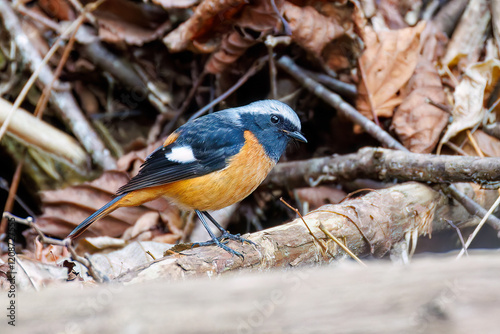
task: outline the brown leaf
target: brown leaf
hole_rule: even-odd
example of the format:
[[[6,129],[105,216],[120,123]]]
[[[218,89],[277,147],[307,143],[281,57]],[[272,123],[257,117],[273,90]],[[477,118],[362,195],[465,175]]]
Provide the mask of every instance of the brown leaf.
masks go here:
[[[218,51],[212,55],[205,67],[208,72],[213,74],[220,73],[230,66],[249,48],[258,42],[263,40],[265,36],[269,35],[278,30],[282,18],[279,12],[283,4],[283,0],[257,0],[243,7],[240,15],[233,25],[234,29],[224,37]]]
[[[39,0],[37,3],[50,17],[58,19],[62,21],[72,21],[76,18],[75,14],[73,10],[67,1],[61,0]]]
[[[227,24],[227,22],[240,8],[246,4],[246,1],[242,0],[225,0],[219,1],[209,0],[205,0],[198,6],[193,14],[190,18],[168,34],[163,40],[163,41],[171,52],[180,52],[192,46],[193,41],[200,37],[205,35],[207,31],[211,31],[213,26],[222,22],[223,23]]]
[[[97,17],[99,26],[99,37],[104,41],[111,43],[115,43],[124,42],[131,45],[140,45],[160,38],[171,26],[167,13],[162,8],[143,3],[138,3],[122,0],[106,0],[93,14]]]
[[[455,104],[452,111],[453,121],[449,127],[441,140],[440,145],[444,144],[460,132],[466,129],[471,129],[480,124],[483,120],[486,114],[486,110],[484,107],[485,94],[489,94],[500,78],[500,60],[492,59],[487,61],[475,64],[469,67],[465,72],[462,80],[456,88],[454,94]]]
[[[420,34],[425,27],[425,22],[420,22],[417,26],[398,30],[381,31],[378,35],[369,27],[365,27],[365,39],[366,49],[359,61],[360,74],[362,78],[358,88],[358,97],[356,104],[359,111],[369,118],[380,117],[392,117],[394,108],[402,102],[402,98],[398,94],[399,90],[405,85],[412,75],[417,64],[420,50]]]
[[[500,157],[500,140],[492,136],[491,136],[480,130],[476,130],[473,134],[473,136],[477,144],[480,149],[486,156],[493,157]],[[471,155],[477,155],[477,153],[469,142],[464,148],[465,152],[470,152]]]
[[[289,2],[285,2],[283,6],[283,16],[289,23],[292,33],[293,40],[302,47],[316,56],[320,57],[322,51],[329,42],[345,34],[346,30],[334,17],[327,17],[321,14],[311,6],[299,7]]]
[[[445,96],[439,75],[434,65],[429,61],[422,57],[415,70],[414,74],[407,85],[407,90],[411,92],[404,100],[395,113],[392,122],[392,127],[402,142],[410,151],[418,153],[431,153],[438,142],[442,131],[448,123],[449,114],[442,110],[426,102],[426,98],[440,104],[445,104]]]
[[[489,6],[490,1],[486,0],[474,0],[470,1],[457,26],[454,31],[445,55],[441,61],[444,66],[452,66],[461,61],[461,67],[466,67],[471,64],[478,61],[485,39],[491,18]]]

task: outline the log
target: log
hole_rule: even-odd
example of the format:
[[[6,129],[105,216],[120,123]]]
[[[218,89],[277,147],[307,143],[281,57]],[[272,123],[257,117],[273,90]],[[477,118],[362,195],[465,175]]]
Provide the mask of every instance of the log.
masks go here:
[[[327,237],[319,228],[320,222],[326,230],[345,243],[354,254],[360,257],[372,255],[378,257],[385,255],[395,244],[404,243],[407,237],[425,235],[435,231],[450,228],[446,220],[459,224],[468,222],[470,217],[462,206],[452,206],[448,198],[441,193],[425,185],[411,182],[386,189],[371,192],[361,197],[348,200],[340,204],[324,206],[310,213],[304,217],[313,234],[326,245],[329,253],[325,253],[309,233],[302,220],[298,219],[286,224],[244,236],[256,244],[254,245],[229,240],[228,246],[244,255],[243,260],[216,246],[208,246],[184,250],[130,270],[117,277],[110,277],[121,282],[135,283],[159,278],[178,279],[193,276],[211,276],[243,269],[267,269],[275,267],[293,267],[306,264],[322,264],[346,258],[346,254],[338,245]]]

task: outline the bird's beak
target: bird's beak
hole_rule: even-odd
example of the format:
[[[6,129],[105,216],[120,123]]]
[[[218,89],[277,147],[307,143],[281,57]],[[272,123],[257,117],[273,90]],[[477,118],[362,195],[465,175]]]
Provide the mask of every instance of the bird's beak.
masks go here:
[[[284,130],[282,131],[286,133],[286,135],[295,140],[305,143],[307,143],[307,140],[300,132],[296,131],[291,132],[286,130]]]

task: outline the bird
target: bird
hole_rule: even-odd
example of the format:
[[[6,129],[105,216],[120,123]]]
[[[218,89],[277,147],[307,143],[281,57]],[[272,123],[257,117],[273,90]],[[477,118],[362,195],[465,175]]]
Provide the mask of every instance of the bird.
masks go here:
[[[207,211],[218,210],[243,200],[258,187],[277,163],[291,141],[308,143],[301,131],[301,122],[295,111],[286,104],[277,100],[261,100],[239,107],[231,108],[209,114],[187,122],[169,135],[162,145],[147,157],[136,175],[118,189],[114,198],[87,218],[72,231],[66,239],[72,241],[82,234],[92,223],[121,207],[137,206],[163,196],[182,210],[195,211],[200,220],[209,233],[211,240],[193,245],[204,246],[215,244],[231,254],[242,257],[241,253],[229,248],[224,240],[230,239],[242,242],[252,242],[237,235],[229,234]],[[219,237],[215,236],[209,226],[206,218],[214,224],[221,233]]]

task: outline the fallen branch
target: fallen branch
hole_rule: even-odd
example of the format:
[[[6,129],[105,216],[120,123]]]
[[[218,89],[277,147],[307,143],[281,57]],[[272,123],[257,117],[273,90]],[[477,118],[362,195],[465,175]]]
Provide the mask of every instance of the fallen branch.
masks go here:
[[[361,178],[367,178],[391,182],[395,180],[440,183],[471,182],[479,184],[484,187],[493,188],[500,188],[500,158],[485,158],[466,156],[451,156],[413,153],[406,151],[398,151],[380,148],[362,148],[356,153],[339,156],[331,156],[301,161],[296,161],[281,163],[276,166],[262,185],[268,187],[281,187],[285,185],[290,188],[304,187],[324,183],[352,181]]]
[[[339,95],[332,92],[311,78],[301,69],[295,64],[291,58],[284,56],[278,62],[279,66],[303,85],[304,87],[339,111],[342,114],[356,124],[360,125],[365,131],[386,146],[395,149],[408,152],[408,149],[396,140],[388,133],[373,122],[364,116],[353,107],[342,99]],[[448,192],[461,204],[467,209],[470,214],[474,214],[481,218],[487,216],[487,211],[468,197],[460,193],[454,184],[446,186]],[[500,228],[500,220],[491,214],[487,218],[487,222],[491,225]]]
[[[455,207],[451,210],[448,198],[441,193],[425,185],[412,182],[377,191],[355,199],[351,199],[337,205],[326,205],[304,217],[316,238],[324,241],[336,260],[346,257],[346,253],[326,236],[319,227],[321,223],[326,230],[344,243],[355,255],[360,257],[369,255],[382,256],[388,252],[393,244],[403,242],[407,233],[422,235],[438,230],[449,229],[448,220],[463,224],[470,218],[462,207]],[[189,249],[165,257],[119,276],[117,280],[124,282],[132,282],[145,281],[160,277],[171,279],[177,279],[192,276],[201,276],[217,274],[243,268],[260,269],[295,266],[316,263],[327,263],[333,260],[330,256],[324,256],[312,237],[300,219],[296,219],[290,223],[244,236],[259,246],[230,241],[228,245],[245,256],[242,260],[215,246]]]

